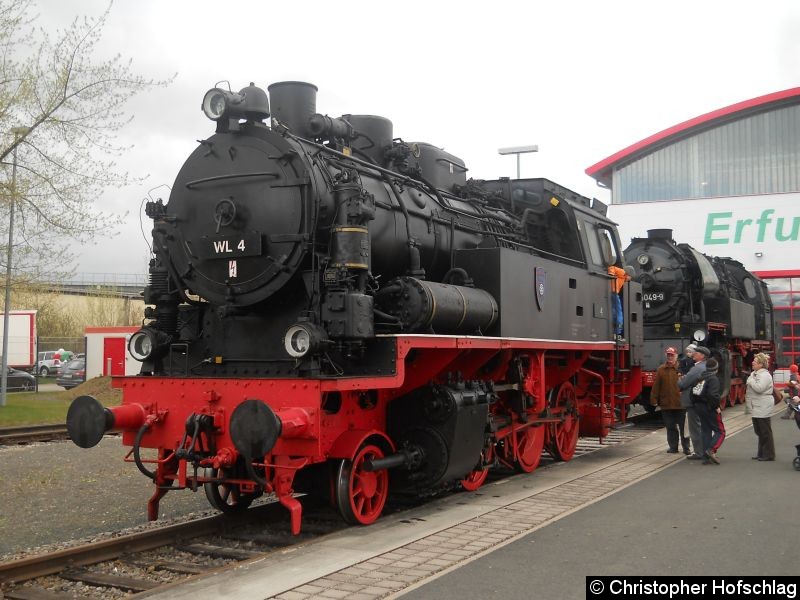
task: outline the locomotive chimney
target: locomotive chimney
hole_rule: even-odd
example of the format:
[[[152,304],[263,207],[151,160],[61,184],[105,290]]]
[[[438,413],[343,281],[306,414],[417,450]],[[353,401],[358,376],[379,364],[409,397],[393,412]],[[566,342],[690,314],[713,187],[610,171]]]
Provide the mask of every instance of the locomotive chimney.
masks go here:
[[[672,229],[651,229],[647,231],[648,235],[648,239],[663,239],[669,241],[673,239],[672,235],[673,231]]]
[[[273,128],[276,120],[288,127],[292,133],[304,138],[312,137],[308,127],[309,118],[316,113],[316,95],[318,88],[314,85],[309,83],[296,81],[286,81],[272,84],[268,88],[272,112]]]

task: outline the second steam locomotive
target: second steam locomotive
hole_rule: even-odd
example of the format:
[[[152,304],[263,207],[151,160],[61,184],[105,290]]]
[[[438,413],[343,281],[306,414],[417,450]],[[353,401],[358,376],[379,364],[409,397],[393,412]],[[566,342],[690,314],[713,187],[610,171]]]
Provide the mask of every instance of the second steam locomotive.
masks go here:
[[[635,238],[624,252],[627,262],[635,268],[634,279],[642,285],[645,345],[643,355],[643,404],[647,405],[649,391],[658,365],[663,362],[664,350],[668,346],[683,348],[691,342],[707,346],[720,365],[723,403],[736,404],[744,401],[746,375],[749,371],[752,356],[759,351],[775,356],[773,306],[766,284],[734,259],[704,255],[687,244],[677,243],[672,239],[672,231],[667,229],[649,230],[647,238]]]
[[[150,202],[145,210],[153,222],[153,254],[146,293],[146,324],[130,338],[129,350],[142,364],[140,375],[113,379],[124,395],[121,407],[105,408],[88,395],[75,400],[68,414],[69,435],[79,446],[93,447],[108,429],[121,430],[133,461],[154,486],[148,517],[157,518],[160,499],[170,490],[203,487],[211,503],[222,511],[239,511],[267,492],[290,510],[293,532],[300,532],[302,507],[295,492],[325,496],[349,523],[370,524],[381,514],[389,493],[428,494],[457,484],[477,490],[495,464],[529,472],[537,468],[543,448],[562,461],[572,458],[579,434],[603,436],[641,390],[642,317],[640,284],[631,281],[622,287],[624,341],[613,334],[610,266],[625,267],[616,227],[606,216],[606,207],[545,179],[481,181],[467,178],[465,162],[433,145],[397,139],[389,119],[368,115],[327,116],[316,112],[316,86],[300,82],[280,82],[264,90],[252,84],[236,93],[215,87],[204,96],[202,109],[215,125],[215,133],[199,143],[178,174],[168,202]]]

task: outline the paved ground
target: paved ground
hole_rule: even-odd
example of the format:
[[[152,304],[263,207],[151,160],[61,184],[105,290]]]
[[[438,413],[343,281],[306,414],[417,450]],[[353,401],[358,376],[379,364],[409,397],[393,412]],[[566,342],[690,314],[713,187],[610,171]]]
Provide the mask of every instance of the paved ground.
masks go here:
[[[61,387],[54,383],[40,383],[38,387],[38,392],[49,392],[62,391],[66,388]]]
[[[542,598],[586,598],[585,577],[591,575],[758,575],[796,575],[797,543],[800,527],[794,514],[800,481],[800,473],[792,467],[800,432],[793,421],[781,420],[776,416],[771,420],[776,439],[777,458],[774,463],[750,460],[756,449],[756,437],[750,427],[727,439],[720,452],[721,466],[705,466],[697,461],[681,461],[655,475],[485,555],[401,595],[406,600],[489,598],[517,599]]]

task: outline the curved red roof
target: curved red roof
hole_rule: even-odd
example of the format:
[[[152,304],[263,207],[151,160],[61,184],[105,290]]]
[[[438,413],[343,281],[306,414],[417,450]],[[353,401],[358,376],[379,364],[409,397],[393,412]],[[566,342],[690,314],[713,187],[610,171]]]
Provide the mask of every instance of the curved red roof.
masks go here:
[[[765,110],[771,105],[795,101],[800,103],[800,87],[769,94],[734,104],[691,119],[657,133],[630,146],[587,168],[584,172],[606,186],[610,186],[613,167],[621,162],[630,160],[638,154],[644,154],[655,146],[671,138],[688,136],[695,129],[708,127],[716,121],[728,118],[739,113],[745,113]]]

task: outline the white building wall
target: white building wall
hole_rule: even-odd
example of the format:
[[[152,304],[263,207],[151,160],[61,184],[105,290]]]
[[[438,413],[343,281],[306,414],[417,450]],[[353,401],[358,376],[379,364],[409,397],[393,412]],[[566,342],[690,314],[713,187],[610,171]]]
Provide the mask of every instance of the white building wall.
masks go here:
[[[622,204],[609,205],[608,216],[618,224],[623,247],[627,247],[633,237],[647,237],[647,229],[672,229],[676,243],[687,243],[699,251],[712,256],[730,257],[742,262],[747,269],[753,271],[800,270],[800,192],[784,194]]]
[[[125,375],[134,375],[138,374],[141,367],[141,363],[135,360],[129,353],[127,343],[130,337],[139,328],[131,328],[119,327],[116,331],[112,331],[108,328],[104,331],[93,332],[87,331],[85,335],[86,343],[86,380],[90,379],[94,377],[102,376],[104,371],[103,363],[104,357],[104,340],[107,338],[123,338],[125,341]]]

